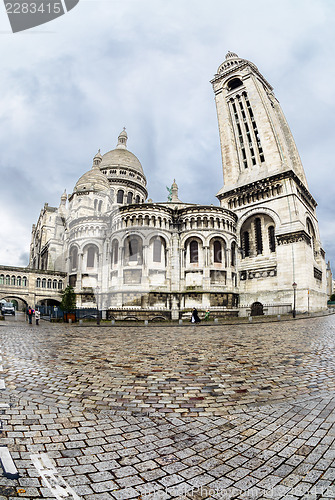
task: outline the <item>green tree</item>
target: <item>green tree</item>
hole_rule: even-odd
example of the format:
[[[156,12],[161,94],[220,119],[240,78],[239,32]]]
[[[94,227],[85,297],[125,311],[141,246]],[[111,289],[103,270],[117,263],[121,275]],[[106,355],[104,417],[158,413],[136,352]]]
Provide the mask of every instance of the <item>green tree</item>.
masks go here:
[[[330,297],[330,301],[335,302],[335,294],[332,294]]]
[[[75,310],[76,306],[76,296],[73,288],[69,284],[61,293],[62,297],[62,301],[61,302],[60,307],[62,311],[67,312]]]

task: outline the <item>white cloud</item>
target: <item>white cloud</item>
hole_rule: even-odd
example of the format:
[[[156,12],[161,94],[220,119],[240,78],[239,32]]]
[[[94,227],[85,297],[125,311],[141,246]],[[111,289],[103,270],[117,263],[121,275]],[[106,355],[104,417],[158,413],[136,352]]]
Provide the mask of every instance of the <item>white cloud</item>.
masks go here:
[[[334,52],[334,23],[335,5],[326,0],[281,0],[240,0],[233,3],[225,0],[171,0],[81,1],[71,12],[48,24],[25,33],[3,34],[9,27],[4,11],[0,11],[2,77],[0,81],[0,168],[7,181],[4,199],[6,211],[11,213],[11,224],[6,227],[6,237],[17,260],[8,257],[7,244],[0,249],[0,263],[19,263],[19,257],[29,244],[31,224],[36,221],[40,209],[46,201],[57,206],[64,187],[70,192],[79,177],[91,167],[91,160],[99,147],[104,152],[115,147],[119,131],[126,125],[129,137],[128,148],[139,157],[148,179],[149,196],[156,200],[166,199],[166,186],[176,177],[181,199],[192,202],[213,203],[215,194],[222,186],[222,169],[214,97],[209,82],[229,49],[253,61],[273,87],[294,134],[306,171],[310,189],[318,202],[320,219],[326,216],[334,198],[334,187],[330,183],[333,151],[335,92],[332,82],[335,71]],[[335,236],[335,228],[321,220],[321,233],[327,243]],[[327,258],[335,259],[335,249],[329,244]]]

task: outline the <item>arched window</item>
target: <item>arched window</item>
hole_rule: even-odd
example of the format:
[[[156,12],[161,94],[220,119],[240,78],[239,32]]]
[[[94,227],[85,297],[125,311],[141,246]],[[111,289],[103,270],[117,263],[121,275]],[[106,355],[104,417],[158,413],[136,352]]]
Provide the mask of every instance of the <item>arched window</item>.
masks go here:
[[[73,271],[77,269],[78,261],[78,252],[77,247],[72,247],[70,251],[70,271]]]
[[[193,239],[190,243],[190,263],[198,263],[199,257],[199,249],[198,242],[194,240]]]
[[[100,200],[98,206],[98,212],[101,212],[102,210],[102,202],[103,204],[102,200]]]
[[[14,275],[11,277],[11,285],[14,286],[15,286],[16,282],[16,279]]]
[[[36,287],[39,288],[41,287],[41,279],[39,278],[37,278],[36,283]]]
[[[275,233],[274,226],[269,226],[268,230],[269,240],[269,246],[270,252],[275,252],[276,248],[275,241]]]
[[[215,241],[214,242],[213,248],[214,252],[214,263],[222,263],[222,245],[220,241],[217,240]]]
[[[143,248],[142,241],[139,237],[135,236],[130,236],[126,239],[125,244],[125,262],[132,263],[142,264],[143,258]]]
[[[47,284],[47,288],[50,289],[52,288],[52,280],[50,279],[48,279]]]
[[[98,201],[96,198],[94,201],[94,209],[96,212],[97,209]]]
[[[112,265],[117,265],[118,263],[118,262],[119,244],[117,240],[114,240],[112,244]]]
[[[22,280],[22,286],[25,287],[27,286],[27,277],[23,277]]]
[[[138,194],[135,199],[135,203],[138,204],[140,203],[140,197]]]
[[[129,192],[127,196],[127,204],[132,204],[133,197],[133,193],[131,192]]]
[[[53,289],[57,289],[57,280],[53,280]]]
[[[21,278],[19,275],[17,278],[17,286],[21,286]]]
[[[44,277],[42,280],[42,288],[46,288],[46,280]]]
[[[155,238],[153,241],[153,262],[161,262],[162,256],[162,243],[160,238]]]
[[[0,276],[0,284],[4,284],[4,276],[2,273]]]
[[[229,91],[239,87],[243,85],[242,81],[238,78],[234,78],[228,82],[228,89]]]
[[[137,261],[138,259],[139,247],[139,243],[137,239],[135,238],[133,238],[129,240],[129,261]]]
[[[234,242],[232,242],[231,247],[231,266],[236,266],[236,243]]]
[[[96,266],[97,262],[97,251],[96,247],[90,246],[87,250],[87,256],[86,267],[89,268],[93,268]]]
[[[124,193],[124,191],[122,190],[118,190],[117,195],[117,203],[123,203]]]
[[[61,290],[63,289],[63,282],[60,280],[59,279],[58,285],[58,289]]]
[[[8,275],[6,275],[5,282],[6,285],[10,285],[10,276]]]

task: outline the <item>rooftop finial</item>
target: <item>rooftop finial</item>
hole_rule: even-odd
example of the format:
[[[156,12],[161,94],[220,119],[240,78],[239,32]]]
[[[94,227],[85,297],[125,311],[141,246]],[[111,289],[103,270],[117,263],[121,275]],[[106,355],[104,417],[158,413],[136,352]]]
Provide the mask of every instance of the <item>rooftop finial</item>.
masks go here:
[[[117,148],[122,149],[127,149],[127,141],[128,137],[126,132],[126,128],[124,127],[123,126],[123,131],[119,134],[118,139],[118,141]]]

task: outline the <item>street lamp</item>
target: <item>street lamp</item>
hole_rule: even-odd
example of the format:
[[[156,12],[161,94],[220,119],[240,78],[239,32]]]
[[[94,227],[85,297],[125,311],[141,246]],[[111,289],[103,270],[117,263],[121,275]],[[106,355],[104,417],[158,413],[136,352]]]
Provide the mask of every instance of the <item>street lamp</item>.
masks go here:
[[[100,318],[99,301],[99,293],[100,289],[98,285],[96,288],[96,298],[97,314],[97,325],[100,325]]]
[[[293,305],[293,318],[297,317],[296,316],[296,294],[297,284],[295,281],[292,285],[294,294]]]

